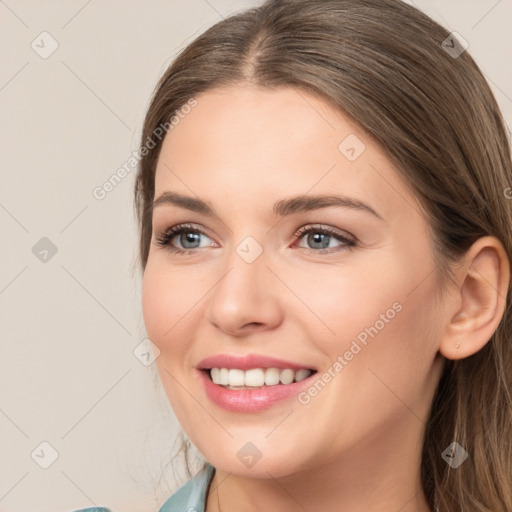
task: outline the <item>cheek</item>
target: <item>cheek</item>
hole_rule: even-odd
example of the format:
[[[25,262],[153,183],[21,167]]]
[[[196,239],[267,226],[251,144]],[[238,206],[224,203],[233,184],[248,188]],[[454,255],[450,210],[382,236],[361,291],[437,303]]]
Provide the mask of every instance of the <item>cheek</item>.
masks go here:
[[[431,292],[426,282],[412,293],[409,284],[414,278],[403,274],[400,282],[383,273],[378,283],[361,274],[358,281],[368,286],[355,286],[352,277],[337,281],[326,280],[323,292],[330,297],[325,299],[319,290],[309,296],[311,303],[322,315],[322,319],[336,334],[316,336],[317,344],[332,362],[318,377],[325,383],[325,390],[318,393],[309,390],[311,413],[325,428],[324,437],[331,439],[330,448],[344,449],[348,439],[355,444],[364,436],[375,437],[396,427],[396,421],[405,416],[414,422],[419,418],[426,418],[434,382],[431,371],[436,353],[436,320],[438,311],[429,299]],[[352,284],[347,288],[339,288],[341,284]],[[337,431],[332,425],[344,425]],[[338,435],[339,430],[345,435]]]
[[[307,306],[302,315],[302,327],[309,331],[309,336],[332,362],[349,351],[346,359],[350,360],[351,378],[361,379],[365,378],[376,379],[367,368],[382,368],[386,377],[394,381],[397,377],[397,367],[404,366],[402,376],[411,377],[412,381],[420,379],[427,373],[437,350],[436,342],[439,336],[440,312],[434,299],[436,287],[427,250],[415,255],[405,249],[401,251],[383,251],[378,259],[357,255],[357,266],[348,263],[346,267],[334,266],[316,270],[314,278],[306,272],[287,274],[285,281],[294,283],[294,292]]]
[[[174,350],[180,350],[175,342],[181,338],[175,334],[182,328],[183,322],[195,302],[194,298],[197,294],[197,286],[192,287],[187,286],[182,273],[170,271],[149,260],[144,273],[142,285],[142,310],[147,333],[152,342],[159,348],[163,355],[169,350],[171,342]]]
[[[165,287],[161,280],[157,279],[154,271],[150,262],[148,262],[144,274],[142,284],[142,309],[145,326],[149,338],[161,349],[159,341],[165,329],[162,301],[166,299],[163,291]]]
[[[386,319],[395,317],[397,306],[392,306],[404,296],[397,281],[390,276],[398,274],[385,267],[381,259],[378,271],[374,261],[371,265],[353,264],[318,267],[312,273],[311,268],[301,272],[291,269],[280,269],[285,283],[293,283],[294,298],[290,296],[290,305],[295,304],[296,318],[309,327],[310,337],[332,355],[338,353],[358,335],[377,322],[381,328],[381,315],[385,315]],[[283,289],[280,293],[285,297],[291,294],[288,290]]]
[[[197,319],[194,315],[194,307],[205,293],[202,289],[202,281],[195,279],[191,281],[188,271],[171,269],[164,263],[149,259],[144,273],[142,285],[142,307],[145,326],[149,338],[160,349],[160,356],[155,360],[163,387],[170,404],[182,427],[188,433],[192,433],[206,421],[201,414],[203,410],[195,401],[190,399],[190,395],[180,383],[190,377],[190,357],[191,337],[197,328]],[[201,439],[202,434],[198,433],[194,438]]]
[[[435,284],[432,279],[428,279],[412,291],[413,287],[410,283],[417,283],[414,274],[403,273],[399,282],[395,279],[389,280],[379,293],[375,288],[374,293],[361,297],[362,301],[357,304],[352,303],[352,310],[358,324],[357,332],[351,331],[348,337],[343,336],[341,345],[351,359],[344,371],[345,376],[358,391],[359,404],[355,403],[350,404],[355,409],[361,407],[369,411],[379,411],[380,419],[368,417],[368,422],[383,421],[403,412],[404,403],[408,405],[421,417],[426,417],[426,409],[434,381],[431,373],[435,361],[440,333],[440,309],[434,300]]]

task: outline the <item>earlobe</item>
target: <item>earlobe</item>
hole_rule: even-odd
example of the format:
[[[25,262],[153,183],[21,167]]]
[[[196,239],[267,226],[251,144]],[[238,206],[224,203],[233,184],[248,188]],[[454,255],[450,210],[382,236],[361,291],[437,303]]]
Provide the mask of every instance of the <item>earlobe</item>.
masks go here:
[[[473,355],[486,345],[491,338],[502,318],[506,307],[506,299],[510,278],[510,266],[507,255],[500,241],[494,237],[486,236],[477,240],[461,259],[463,263],[456,272],[459,287],[456,298],[457,310],[450,313],[451,317],[442,337],[439,349],[442,355],[449,359],[461,359]]]

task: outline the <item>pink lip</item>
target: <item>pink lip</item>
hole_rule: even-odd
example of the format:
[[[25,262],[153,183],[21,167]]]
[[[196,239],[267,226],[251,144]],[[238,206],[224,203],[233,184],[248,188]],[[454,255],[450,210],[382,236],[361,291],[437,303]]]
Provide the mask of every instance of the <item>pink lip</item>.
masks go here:
[[[198,372],[208,398],[215,404],[230,412],[239,412],[246,413],[262,411],[271,407],[281,401],[297,395],[301,389],[310,385],[316,373],[314,373],[302,381],[284,385],[282,384],[252,389],[232,390],[216,384],[209,378],[208,371],[200,368]]]
[[[230,354],[219,354],[204,359],[197,365],[197,369],[226,368],[230,369],[235,368],[245,370],[256,368],[273,368],[284,369],[289,368],[294,370],[307,369],[316,370],[314,368],[291,362],[262,355],[254,354],[249,354],[242,357]]]

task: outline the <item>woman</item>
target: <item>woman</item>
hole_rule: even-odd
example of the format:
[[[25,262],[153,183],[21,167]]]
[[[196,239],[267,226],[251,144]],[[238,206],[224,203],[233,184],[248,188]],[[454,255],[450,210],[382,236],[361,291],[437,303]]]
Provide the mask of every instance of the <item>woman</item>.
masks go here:
[[[206,460],[204,468],[165,503],[160,511],[377,511],[512,511],[512,450],[510,261],[512,256],[511,169],[510,148],[499,109],[485,80],[461,42],[419,11],[397,0],[278,0],[230,17],[216,24],[185,48],[160,80],[145,119],[135,201],[141,230],[140,253],[143,276],[143,312],[148,335],[160,352],[156,364],[171,405],[186,434]]]

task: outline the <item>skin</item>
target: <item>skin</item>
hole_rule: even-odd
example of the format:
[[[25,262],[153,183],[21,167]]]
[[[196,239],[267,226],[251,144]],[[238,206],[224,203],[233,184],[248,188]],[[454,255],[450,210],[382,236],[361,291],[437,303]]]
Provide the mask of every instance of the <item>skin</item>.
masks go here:
[[[244,85],[206,91],[197,97],[198,104],[165,138],[156,170],[155,199],[167,190],[202,199],[216,210],[215,218],[166,203],[153,209],[153,237],[143,280],[143,313],[148,335],[161,352],[156,363],[172,408],[189,438],[216,470],[207,501],[207,511],[234,511],[337,511],[429,512],[420,482],[420,457],[425,421],[446,358],[467,357],[485,345],[503,314],[509,268],[501,243],[490,237],[479,240],[454,267],[454,280],[442,289],[435,271],[428,220],[415,197],[378,144],[347,117],[320,98],[288,87],[271,90]],[[397,303],[402,307],[307,405],[294,397],[259,413],[228,412],[208,400],[195,369],[201,359],[219,353],[264,354],[317,368],[321,376],[358,336]],[[282,199],[303,195],[345,195],[370,205],[383,219],[363,210],[334,206],[279,217],[272,214],[273,204]],[[205,232],[193,254],[177,254],[155,242],[168,228],[188,222]],[[308,235],[295,236],[300,227],[323,225],[356,239],[352,248],[331,236],[328,249],[320,249]],[[246,263],[235,250],[248,235],[254,238],[264,251],[253,263]],[[352,163],[337,147],[351,133],[366,145],[362,154]],[[261,459],[249,469],[236,454],[249,441],[262,453]],[[184,239],[175,235],[172,244],[181,249]]]

